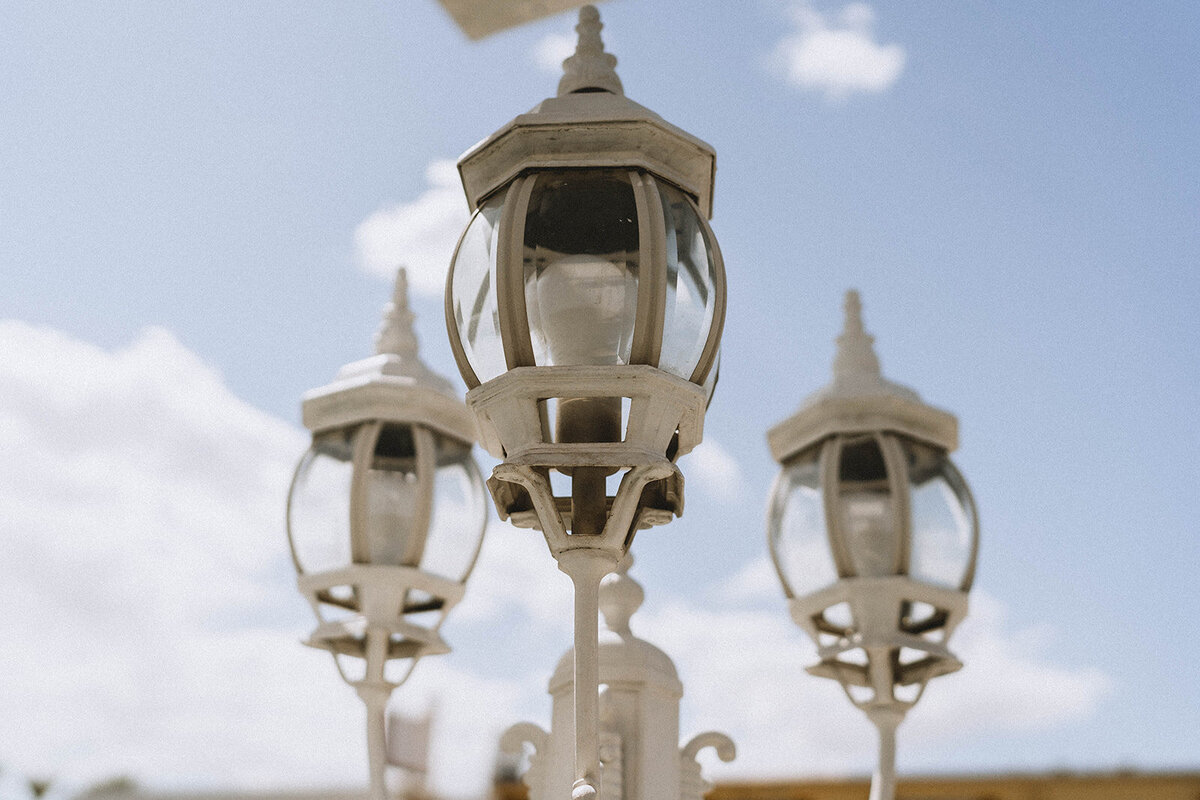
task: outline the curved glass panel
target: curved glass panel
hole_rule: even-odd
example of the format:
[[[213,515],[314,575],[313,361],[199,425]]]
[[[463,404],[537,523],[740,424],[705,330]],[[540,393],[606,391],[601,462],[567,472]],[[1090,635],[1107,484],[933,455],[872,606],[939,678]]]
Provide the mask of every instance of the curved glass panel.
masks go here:
[[[883,451],[877,438],[871,435],[843,439],[837,462],[836,516],[839,527],[838,534],[845,553],[848,557],[853,574],[864,577],[880,577],[897,573],[900,530],[891,493]]]
[[[420,555],[420,542],[413,540],[425,532],[413,530],[419,507],[417,463],[412,426],[389,424],[380,429],[367,475],[365,529],[361,542],[365,549],[356,548],[355,561],[374,564],[397,566],[405,565],[414,566]]]
[[[547,172],[536,175],[525,220],[523,257],[526,305],[536,365],[608,365],[629,363],[638,292],[639,242],[636,201],[627,170],[584,169]]]
[[[680,190],[658,181],[666,228],[666,298],[663,339],[659,363],[661,369],[689,380],[701,357],[710,332],[715,311],[716,268],[712,245],[694,204]]]
[[[715,388],[719,380],[720,361],[721,355],[719,349],[714,357],[713,364],[703,382],[702,387],[704,391],[706,400],[706,409],[710,406],[715,390]]]
[[[303,573],[316,573],[345,567],[351,563],[350,531],[350,498],[352,474],[352,445],[355,429],[343,429],[315,437],[312,445],[298,466],[289,495],[288,521],[290,545],[298,570]]]
[[[460,582],[465,580],[473,564],[481,542],[487,518],[487,497],[479,470],[471,454],[471,445],[439,436],[438,443],[438,462],[433,487],[434,497],[433,510],[421,569]]]
[[[802,453],[784,466],[774,485],[768,516],[768,537],[772,555],[791,596],[801,597],[834,583],[838,577],[828,539],[819,470],[819,447]]]
[[[909,466],[912,525],[909,574],[918,580],[954,589],[964,588],[975,549],[975,510],[965,482],[944,452],[926,445],[905,441],[904,447]]]
[[[501,192],[477,209],[469,224],[451,262],[450,305],[458,335],[468,361],[480,382],[485,382],[504,373],[507,368],[500,331],[496,286],[498,230],[504,196]]]

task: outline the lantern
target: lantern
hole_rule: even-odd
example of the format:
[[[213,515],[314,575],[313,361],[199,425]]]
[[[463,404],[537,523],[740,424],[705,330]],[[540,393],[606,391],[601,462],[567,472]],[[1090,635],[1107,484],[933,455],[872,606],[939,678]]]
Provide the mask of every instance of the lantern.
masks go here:
[[[783,465],[771,495],[768,517],[769,546],[795,620],[818,644],[819,662],[807,671],[839,682],[853,703],[864,710],[881,731],[881,768],[871,798],[890,798],[894,789],[894,731],[908,708],[917,702],[928,680],[962,667],[946,646],[949,636],[965,614],[978,549],[978,523],[971,491],[947,455],[957,446],[957,420],[950,414],[922,403],[915,392],[883,378],[869,337],[863,329],[859,296],[851,291],[846,298],[846,328],[839,338],[833,384],[809,398],[797,414],[768,432],[773,456]]]
[[[300,589],[312,606],[319,621],[307,644],[332,652],[340,674],[367,703],[373,792],[378,800],[384,796],[384,708],[392,690],[406,679],[420,658],[450,651],[438,632],[448,613],[460,599],[481,544],[487,516],[482,479],[470,452],[476,431],[470,415],[448,382],[432,373],[418,358],[403,270],[399,272],[395,296],[377,340],[377,355],[344,367],[332,384],[304,395],[303,422],[313,433],[312,445],[296,469],[288,500],[288,534]]]
[[[596,732],[597,585],[627,551],[637,530],[668,522],[682,512],[683,481],[675,460],[701,442],[704,412],[713,387],[725,306],[724,269],[710,226],[715,156],[712,148],[624,96],[613,57],[603,51],[597,9],[586,5],[580,12],[576,53],[566,60],[558,94],[508,124],[462,156],[458,165],[473,215],[458,244],[447,280],[446,315],[449,336],[485,448],[502,462],[487,482],[501,518],[542,531],[558,564],[575,582],[575,711],[578,794],[595,792],[598,770]]]

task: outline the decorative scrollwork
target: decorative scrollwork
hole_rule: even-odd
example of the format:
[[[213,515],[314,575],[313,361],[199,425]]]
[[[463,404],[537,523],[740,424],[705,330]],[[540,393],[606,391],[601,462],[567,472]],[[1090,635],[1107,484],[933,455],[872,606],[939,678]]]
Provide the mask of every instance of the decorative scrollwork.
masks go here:
[[[731,762],[736,756],[736,745],[726,734],[710,731],[696,735],[680,750],[680,800],[702,800],[703,796],[712,788],[712,784],[703,778],[701,767],[696,758],[699,752],[707,747],[713,748],[720,759],[725,762]]]
[[[518,756],[524,754],[526,744],[532,745],[534,751],[529,757],[529,767],[521,777],[528,789],[530,800],[543,800],[540,796],[543,784],[543,767],[542,758],[546,757],[548,751],[549,733],[536,724],[522,721],[511,726],[500,736],[499,749],[507,755]]]

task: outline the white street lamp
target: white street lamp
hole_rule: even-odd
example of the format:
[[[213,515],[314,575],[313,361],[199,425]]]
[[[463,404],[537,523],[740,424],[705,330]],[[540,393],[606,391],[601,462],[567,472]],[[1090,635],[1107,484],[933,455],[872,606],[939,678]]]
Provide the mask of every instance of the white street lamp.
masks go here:
[[[597,685],[597,592],[600,579],[615,568],[637,530],[668,522],[682,512],[682,476],[674,461],[700,442],[707,398],[712,388],[725,307],[725,281],[719,249],[709,227],[715,159],[712,148],[623,96],[613,57],[603,51],[598,12],[589,5],[580,11],[578,50],[566,60],[558,94],[508,124],[460,158],[459,168],[469,203],[476,210],[456,249],[447,283],[446,312],[449,335],[485,448],[502,462],[487,482],[501,517],[543,532],[554,558],[575,583],[575,663],[576,791],[581,797],[595,793],[598,780]]]
[[[319,623],[306,644],[332,652],[341,677],[354,688],[367,706],[371,786],[374,800],[385,799],[385,707],[392,690],[406,679],[420,657],[450,652],[438,631],[449,611],[459,601],[481,545],[486,519],[486,501],[479,470],[470,454],[476,431],[470,413],[447,381],[429,371],[419,358],[407,302],[404,270],[397,277],[395,295],[376,340],[377,355],[343,367],[333,383],[303,396],[303,422],[313,433],[312,446],[299,463],[288,497],[287,529],[300,589],[312,606]]]
[[[879,764],[872,785],[871,800],[891,800],[894,796],[895,731],[908,709],[917,702],[928,680],[962,667],[946,646],[950,634],[965,615],[978,549],[978,520],[969,488],[947,456],[957,445],[957,421],[953,415],[922,403],[914,391],[883,379],[871,339],[863,329],[859,297],[854,291],[847,293],[845,330],[839,338],[832,384],[808,398],[795,415],[771,429],[767,437],[774,457],[783,467],[772,491],[768,517],[768,543],[794,618],[817,643],[820,662],[807,670],[812,674],[837,680],[850,698],[876,725],[880,740]]]

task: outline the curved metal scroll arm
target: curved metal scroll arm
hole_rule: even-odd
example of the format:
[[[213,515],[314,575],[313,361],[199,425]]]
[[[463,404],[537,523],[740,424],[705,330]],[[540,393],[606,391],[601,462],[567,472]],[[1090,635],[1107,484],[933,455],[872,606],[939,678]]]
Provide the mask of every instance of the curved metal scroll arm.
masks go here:
[[[543,770],[542,758],[547,757],[549,741],[549,733],[536,724],[528,722],[521,722],[513,725],[504,731],[499,740],[499,748],[504,754],[516,756],[524,754],[526,744],[532,745],[534,753],[529,756],[529,767],[522,776],[522,780],[528,788],[530,800],[544,800],[540,797],[543,784]]]
[[[712,788],[712,784],[703,778],[701,767],[696,758],[701,750],[710,747],[714,749],[718,757],[724,762],[731,762],[736,756],[736,745],[726,734],[710,731],[695,735],[680,751],[680,800],[702,800],[703,796]]]

